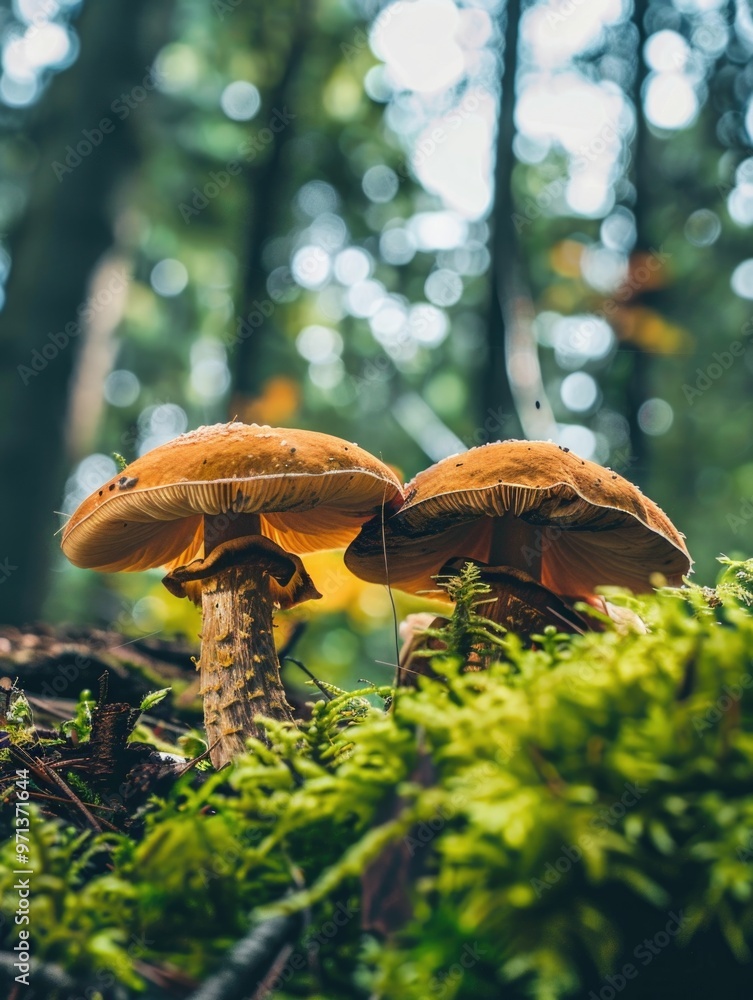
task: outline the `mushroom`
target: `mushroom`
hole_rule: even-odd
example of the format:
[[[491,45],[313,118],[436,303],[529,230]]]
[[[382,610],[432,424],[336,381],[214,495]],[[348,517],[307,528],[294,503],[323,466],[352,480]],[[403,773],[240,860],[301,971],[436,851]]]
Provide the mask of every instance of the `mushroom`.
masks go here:
[[[487,615],[514,631],[529,633],[553,623],[562,631],[579,632],[590,626],[571,606],[581,598],[609,613],[625,628],[625,609],[613,610],[594,591],[600,585],[622,586],[638,593],[650,590],[658,575],[672,585],[679,585],[692,564],[683,538],[665,514],[626,479],[551,442],[509,440],[485,445],[443,460],[420,474],[405,488],[405,504],[383,525],[374,521],[367,523],[345,553],[346,566],[364,580],[390,584],[413,593],[437,589],[431,578],[442,572],[456,572],[470,559],[483,566],[482,579],[491,586],[495,599]]]
[[[68,521],[61,540],[64,553],[77,566],[109,572],[144,570],[162,565],[169,571],[163,582],[172,594],[189,597],[202,607],[201,690],[212,762],[219,768],[244,750],[246,737],[265,734],[256,717],[293,720],[280,677],[280,667],[273,637],[273,609],[320,597],[302,563],[301,554],[348,545],[364,521],[383,511],[385,517],[403,501],[399,481],[390,469],[366,451],[339,438],[316,432],[231,423],[198,428],[146,453],[87,498]]]

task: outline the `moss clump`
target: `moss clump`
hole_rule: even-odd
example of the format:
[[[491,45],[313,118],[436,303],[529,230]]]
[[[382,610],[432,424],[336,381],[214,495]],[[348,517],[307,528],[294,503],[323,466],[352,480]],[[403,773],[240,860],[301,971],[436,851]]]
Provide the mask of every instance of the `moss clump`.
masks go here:
[[[33,935],[36,956],[61,965],[85,985],[105,975],[129,988],[163,996],[154,983],[177,969],[198,982],[222,965],[226,951],[259,919],[300,909],[308,922],[275,984],[276,996],[339,999],[373,995],[403,1000],[436,997],[482,1000],[603,996],[688,997],[718,992],[722,967],[724,996],[744,996],[753,945],[753,617],[749,611],[753,564],[726,563],[717,589],[666,590],[642,600],[610,594],[638,611],[650,627],[648,634],[591,633],[573,637],[546,632],[532,648],[483,624],[472,609],[480,594],[472,577],[458,590],[459,609],[444,636],[447,651],[432,661],[437,679],[421,678],[417,690],[401,690],[387,713],[382,705],[390,690],[371,688],[318,701],[300,731],[269,723],[272,749],[255,742],[246,756],[203,782],[189,772],[165,798],[151,802],[141,837],[82,835],[37,816],[30,850],[35,864]],[[374,882],[403,896],[411,915],[385,939],[361,931],[364,881],[373,898]],[[464,672],[470,631],[498,651],[488,671]],[[0,856],[0,892],[5,909],[13,903],[13,846],[8,842]],[[8,949],[16,928],[5,924]]]

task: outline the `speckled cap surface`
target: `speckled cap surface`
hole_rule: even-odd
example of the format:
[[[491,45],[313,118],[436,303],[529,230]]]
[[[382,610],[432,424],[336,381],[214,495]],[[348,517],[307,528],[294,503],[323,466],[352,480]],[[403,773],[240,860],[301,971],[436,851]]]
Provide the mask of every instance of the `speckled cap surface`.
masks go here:
[[[61,545],[66,556],[77,566],[107,571],[136,571],[164,565],[170,569],[204,556],[203,516],[228,512],[260,514],[262,534],[296,555],[348,545],[363,523],[385,509],[385,516],[402,503],[401,485],[391,469],[359,446],[330,435],[310,431],[274,428],[234,422],[197,428],[141,456],[82,502],[65,527]]]
[[[386,521],[383,544],[381,523],[366,524],[345,555],[346,566],[365,580],[386,583],[385,548],[390,584],[412,592],[437,588],[431,578],[453,557],[468,557],[488,564],[494,519],[510,514],[540,529],[537,535],[541,553],[541,583],[559,595],[588,595],[599,585],[625,586],[638,593],[651,589],[651,575],[661,572],[670,584],[679,584],[692,565],[683,537],[661,509],[625,478],[550,442],[509,440],[485,445],[443,460],[417,476],[405,488],[405,504]]]

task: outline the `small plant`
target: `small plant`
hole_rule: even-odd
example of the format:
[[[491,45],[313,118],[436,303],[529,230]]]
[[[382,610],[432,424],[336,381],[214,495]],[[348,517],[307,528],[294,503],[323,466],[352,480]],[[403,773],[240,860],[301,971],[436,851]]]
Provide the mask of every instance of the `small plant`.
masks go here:
[[[72,738],[73,742],[83,742],[89,738],[91,732],[92,718],[92,712],[96,707],[96,702],[90,690],[86,689],[80,692],[73,718],[63,723],[61,727],[62,733]]]
[[[459,657],[464,664],[473,656],[486,659],[500,653],[505,647],[506,629],[478,611],[489,610],[490,603],[496,598],[490,597],[492,588],[482,580],[480,566],[467,561],[458,574],[434,577],[438,585],[445,590],[455,606],[447,625],[441,628],[427,630],[427,634],[442,641],[446,646],[447,656]]]

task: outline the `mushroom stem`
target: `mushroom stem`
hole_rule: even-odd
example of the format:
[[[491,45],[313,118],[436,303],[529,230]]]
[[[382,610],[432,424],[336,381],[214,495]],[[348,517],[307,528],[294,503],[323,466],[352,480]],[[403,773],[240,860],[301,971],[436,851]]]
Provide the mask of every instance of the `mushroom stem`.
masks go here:
[[[223,513],[215,515],[204,515],[203,520],[204,547],[205,557],[209,555],[211,551],[227,540],[253,535],[258,536],[262,534],[260,516],[256,514],[237,513],[231,509]]]
[[[162,582],[174,596],[187,596],[202,606],[202,645],[199,663],[207,735],[210,745],[212,762],[218,769],[245,750],[245,739],[251,735],[265,740],[265,731],[257,720],[260,715],[282,721],[293,721],[280,676],[280,667],[273,636],[273,612],[276,605],[290,607],[297,602],[320,597],[298,556],[287,552],[269,538],[257,535],[230,538],[216,544],[205,558],[174,569]]]
[[[481,580],[490,587],[490,594],[478,606],[479,613],[510,631],[525,636],[542,631],[548,625],[553,625],[562,633],[576,633],[588,631],[591,627],[588,621],[576,611],[567,600],[559,596],[537,581],[527,572],[509,565],[489,566],[477,563],[481,571]],[[444,571],[458,572],[469,559],[452,559],[444,566]]]
[[[524,572],[535,579],[541,579],[541,558],[543,549],[546,545],[546,539],[541,528],[526,522],[508,511],[501,517],[496,517],[492,521],[490,551],[487,561],[490,566],[511,566]]]
[[[508,580],[491,577],[482,572],[482,579],[491,586],[490,603],[481,605],[479,609],[482,614],[511,631],[524,636],[543,631],[546,626],[554,625],[560,633],[582,633],[590,629],[589,623],[568,604],[555,594],[521,573],[519,578],[513,577],[511,572]]]
[[[245,740],[252,735],[265,740],[265,731],[256,719],[260,716],[285,721],[294,721],[280,678],[280,667],[273,636],[273,606],[267,574],[257,572],[249,565],[236,565],[220,571],[202,582],[202,609],[203,621],[201,654],[199,662],[206,732],[210,747],[215,744],[210,754],[213,765],[218,769],[245,751]]]

